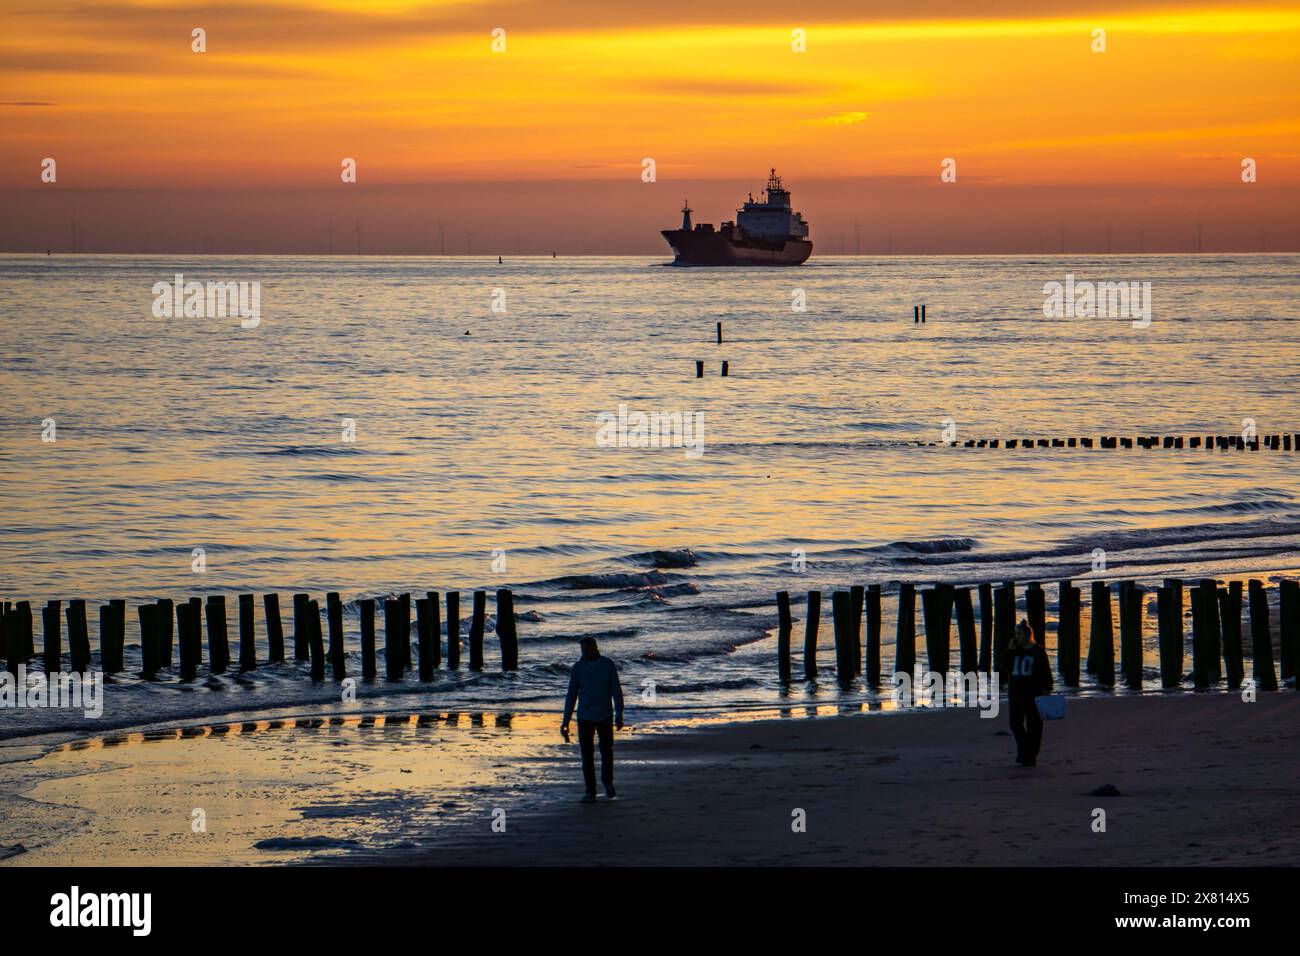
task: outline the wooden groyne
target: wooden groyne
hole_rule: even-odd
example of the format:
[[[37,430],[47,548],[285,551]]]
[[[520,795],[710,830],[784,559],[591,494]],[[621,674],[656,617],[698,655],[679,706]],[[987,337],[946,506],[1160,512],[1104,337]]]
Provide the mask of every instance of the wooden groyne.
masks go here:
[[[1006,438],[986,438],[939,442],[913,442],[909,444],[924,446],[946,445],[950,447],[1029,450],[1047,448],[1073,448],[1107,450],[1119,449],[1170,450],[1300,451],[1300,432],[1253,436],[1250,440],[1241,435],[1155,435],[1123,436],[1113,435],[1056,437],[1025,436]]]
[[[140,676],[148,680],[173,667],[173,643],[177,644],[176,662],[182,682],[196,680],[204,660],[203,646],[206,635],[209,675],[225,674],[236,659],[240,673],[285,661],[285,645],[278,593],[263,595],[267,654],[260,662],[256,638],[256,594],[237,595],[237,657],[232,657],[225,594],[176,602],[166,599],[136,606],[141,653]],[[384,669],[387,680],[403,680],[418,660],[419,680],[430,681],[443,662],[439,593],[431,591],[414,602],[418,654],[413,654],[410,593],[384,599]],[[293,595],[293,659],[307,663],[311,680],[323,683],[327,674],[338,683],[347,677],[343,607],[338,591],[325,595],[323,630],[321,603],[305,593]],[[42,609],[42,642],[39,667],[47,674],[60,672],[63,656],[63,619],[67,625],[68,655],[72,671],[83,672],[94,667],[85,600],[50,601]],[[0,602],[0,653],[10,674],[37,657],[31,604],[27,601]],[[127,607],[124,600],[111,600],[99,606],[99,670],[107,674],[123,673]],[[519,669],[518,637],[512,590],[497,589],[495,626],[501,671]],[[370,682],[378,677],[374,598],[358,600],[362,679]],[[472,596],[473,613],[468,638],[470,671],[484,670],[488,591],[476,590]],[[459,591],[446,592],[446,665],[451,671],[460,667]]]
[[[1220,685],[1239,690],[1247,680],[1245,648],[1249,647],[1250,675],[1259,691],[1279,690],[1279,670],[1274,661],[1270,604],[1265,583],[1256,579],[1244,583],[1203,579],[1189,586],[1179,578],[1167,578],[1155,590],[1160,687],[1173,690],[1188,680],[1197,689]],[[1101,688],[1114,688],[1118,678],[1125,688],[1139,693],[1144,687],[1143,644],[1148,591],[1133,582],[1090,581],[1088,652],[1082,656],[1083,589],[1067,579],[1056,583],[1055,667],[1060,683],[1068,688],[1081,687],[1081,669]],[[951,635],[954,618],[957,630],[956,663],[962,673],[993,672],[1012,639],[1019,614],[1016,582],[1010,581],[966,587],[941,582],[920,588],[927,670],[946,675],[954,665]],[[832,591],[836,681],[847,690],[860,675],[869,688],[881,687],[881,584]],[[1283,579],[1276,589],[1281,681],[1295,680],[1300,665],[1300,581]],[[917,667],[916,584],[900,582],[897,591],[898,616],[895,625],[894,672],[915,677]],[[791,651],[795,625],[789,591],[778,592],[777,664],[780,683],[792,682]],[[817,652],[822,592],[810,589],[804,626],[803,680],[814,681],[818,678]],[[1028,582],[1023,591],[1023,614],[1050,655],[1047,593],[1041,582]],[[1186,622],[1184,608],[1191,609],[1191,671],[1184,673]],[[1242,608],[1249,613],[1249,644],[1242,637]],[[976,631],[974,593],[978,595],[979,627]],[[1117,673],[1115,636],[1117,620],[1119,636]],[[864,610],[867,622],[864,649],[862,625]]]

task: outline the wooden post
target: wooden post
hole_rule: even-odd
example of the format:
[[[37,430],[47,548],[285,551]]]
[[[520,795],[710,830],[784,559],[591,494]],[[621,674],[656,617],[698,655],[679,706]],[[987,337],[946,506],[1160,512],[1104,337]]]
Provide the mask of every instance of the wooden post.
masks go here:
[[[1221,630],[1219,618],[1217,594],[1218,587],[1216,579],[1201,579],[1200,584],[1206,595],[1206,603],[1205,612],[1207,616],[1206,650],[1207,654],[1207,675],[1211,683],[1219,683],[1223,675],[1222,669]]]
[[[978,670],[978,652],[971,589],[967,587],[954,589],[953,596],[956,613],[959,649],[959,664],[962,675],[973,673]]]
[[[283,632],[278,593],[269,593],[264,596],[264,606],[268,647],[268,663],[276,663],[283,662],[285,658]]]
[[[876,688],[880,686],[881,678],[882,612],[881,610],[882,594],[881,584],[873,584],[868,587],[866,594],[866,617],[867,629],[865,677],[869,687]]]
[[[432,646],[436,643],[433,638],[433,634],[430,610],[430,598],[416,598],[416,628],[419,660],[418,667],[419,680],[423,682],[431,681],[433,677],[432,656]]]
[[[1175,612],[1174,589],[1170,586],[1174,579],[1166,579],[1165,584],[1157,589],[1158,635],[1161,678],[1161,687],[1167,689],[1176,688],[1181,684],[1182,674],[1183,637],[1182,622]],[[1181,580],[1176,584],[1181,589]]]
[[[325,677],[325,648],[322,630],[319,603],[313,599],[309,599],[304,608],[309,644],[310,666],[310,679],[317,683],[323,682]]]
[[[851,652],[851,663],[854,676],[861,675],[863,670],[862,618],[865,600],[865,587],[858,585],[850,586]]]
[[[994,669],[1000,665],[1014,635],[1016,624],[1015,582],[1005,582],[995,591],[994,604]],[[1000,674],[1000,682],[1005,682],[1010,675]]]
[[[182,682],[191,682],[196,679],[199,660],[198,648],[201,642],[200,631],[200,623],[193,605],[187,601],[176,606],[176,610],[179,638],[179,650],[181,677]]]
[[[1142,687],[1142,628],[1143,590],[1135,584],[1126,582],[1121,589],[1120,623],[1121,627],[1121,663],[1127,687],[1131,690],[1141,691]]]
[[[413,659],[411,635],[412,631],[411,624],[411,612],[412,608],[410,592],[399,595],[398,599],[400,606],[398,619],[400,628],[400,644],[402,652],[402,667],[404,672],[412,667]]]
[[[224,594],[208,596],[206,605],[210,663],[210,672],[217,675],[225,673],[230,663],[225,600]]]
[[[832,596],[832,609],[837,675],[837,679],[841,687],[846,689],[851,685],[853,674],[852,662],[851,609],[852,603],[850,593],[842,591],[833,591]]]
[[[704,360],[696,360],[696,378],[704,378]]]
[[[474,590],[473,595],[472,615],[469,636],[470,651],[469,658],[469,670],[474,671],[481,671],[483,667],[483,647],[484,625],[486,614],[486,592],[482,590]]]
[[[1190,594],[1192,617],[1192,675],[1194,687],[1202,689],[1209,687],[1208,648],[1207,630],[1209,625],[1206,610],[1207,596],[1203,587],[1198,585],[1191,588]]]
[[[363,599],[358,602],[360,617],[360,637],[362,657],[362,675],[364,681],[372,681],[377,677],[376,656],[375,623],[376,603],[374,599]]]
[[[895,673],[905,673],[914,678],[915,664],[915,590],[913,584],[900,582],[898,600],[899,608],[896,632]]]
[[[238,595],[239,631],[239,660],[241,673],[257,670],[257,660],[255,618],[255,595],[246,593]]]
[[[174,615],[174,605],[171,599],[164,598],[155,603],[158,609],[157,624],[159,631],[159,666],[165,668],[169,668],[173,665]]]
[[[1271,633],[1267,595],[1262,582],[1252,578],[1249,582],[1249,599],[1252,641],[1252,674],[1259,688],[1266,691],[1277,691],[1278,684],[1273,662]]]
[[[519,658],[516,616],[514,610],[512,590],[500,588],[497,592],[497,616],[496,627],[501,645],[502,671],[517,671],[519,667]]]
[[[929,671],[940,674],[946,674],[949,668],[952,606],[952,599],[945,584],[938,584],[921,592],[926,646]]]
[[[446,596],[447,624],[446,628],[447,642],[447,664],[449,669],[454,670],[459,669],[460,647],[459,620],[459,592],[449,591]]]
[[[1058,594],[1057,665],[1062,685],[1073,688],[1080,686],[1081,612],[1081,590],[1068,580],[1063,580],[1059,583]]]
[[[1026,608],[1026,615],[1037,641],[1046,651],[1047,643],[1046,606],[1045,593],[1040,582],[1032,582],[1027,585],[1025,594]]]
[[[336,592],[328,592],[326,598],[327,604],[326,613],[329,637],[328,654],[331,666],[332,677],[336,682],[346,679],[346,657],[343,627],[343,611],[340,594]]]
[[[777,638],[778,678],[783,685],[789,683],[791,679],[790,653],[792,626],[789,592],[784,590],[777,592],[778,625]]]
[[[385,635],[386,642],[385,651],[386,676],[389,681],[401,680],[403,675],[404,657],[401,645],[401,627],[400,620],[401,604],[400,600],[386,599],[384,603]]]
[[[819,590],[808,591],[807,613],[805,623],[803,661],[804,677],[805,681],[815,681],[817,674],[817,646],[822,594]]]
[[[1279,621],[1281,664],[1281,676],[1283,681],[1297,676],[1297,657],[1300,657],[1300,583],[1294,580],[1284,579],[1279,583]],[[1300,689],[1300,681],[1295,685]]]
[[[85,600],[75,599],[69,602],[66,612],[70,658],[70,667],[73,672],[80,673],[88,672],[91,656]]]
[[[441,642],[442,638],[440,594],[435,591],[430,591],[425,594],[429,605],[428,613],[430,622],[430,630],[431,640],[429,648],[430,654],[430,662],[429,667],[430,675],[428,679],[432,679],[432,671],[438,669],[441,664]]]
[[[1089,671],[1100,685],[1107,688],[1112,688],[1115,682],[1114,667],[1114,636],[1110,589],[1105,582],[1095,580],[1092,584],[1092,598],[1089,651],[1088,655]]]
[[[120,645],[115,644],[115,627],[116,609],[110,602],[99,606],[100,667],[106,675],[121,671],[120,657],[121,653]]]
[[[61,601],[50,600],[43,610],[43,628],[44,644],[43,648],[44,670],[47,675],[60,673],[61,667],[62,644],[61,631]]]
[[[145,680],[152,680],[158,668],[157,628],[156,626],[157,608],[154,604],[142,604],[137,609],[140,633],[142,662],[141,675]]]
[[[716,340],[718,344],[722,344],[723,340],[723,323],[719,320],[716,324]]]
[[[1222,639],[1226,673],[1229,689],[1239,690],[1244,679],[1243,651],[1241,629],[1241,621],[1243,598],[1242,581],[1232,581],[1227,588],[1218,589],[1218,598]]]
[[[16,606],[18,615],[19,637],[23,660],[33,657],[35,653],[33,619],[30,601],[18,601]]]
[[[19,616],[15,608],[6,607],[3,614],[0,618],[0,650],[4,653],[7,671],[16,678],[18,665],[22,662],[22,649],[19,634]],[[101,608],[101,622],[103,619],[103,608]],[[101,635],[103,631],[101,623]]]
[[[721,365],[720,373],[721,377],[728,377],[729,373],[729,362],[724,360]]]
[[[310,656],[310,634],[307,628],[306,605],[310,598],[309,594],[296,592],[293,596],[293,613],[294,629],[293,640],[295,661],[301,661],[308,660]]]
[[[994,627],[994,604],[992,583],[986,582],[978,585],[978,592],[980,612],[980,644],[978,669],[985,673],[991,673],[994,665],[993,659]]]

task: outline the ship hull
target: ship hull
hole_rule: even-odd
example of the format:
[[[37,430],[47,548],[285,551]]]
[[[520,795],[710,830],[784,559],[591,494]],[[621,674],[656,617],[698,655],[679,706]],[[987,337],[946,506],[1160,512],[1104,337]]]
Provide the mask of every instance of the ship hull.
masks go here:
[[[812,244],[809,240],[792,239],[778,245],[740,244],[717,232],[679,229],[660,232],[674,251],[674,265],[685,266],[798,266],[808,259],[812,251]]]

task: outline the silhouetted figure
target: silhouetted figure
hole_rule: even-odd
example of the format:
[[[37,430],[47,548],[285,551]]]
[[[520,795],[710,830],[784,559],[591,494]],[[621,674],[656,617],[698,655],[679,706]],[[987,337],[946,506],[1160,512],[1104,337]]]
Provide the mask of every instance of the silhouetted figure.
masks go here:
[[[598,734],[601,757],[601,776],[607,797],[614,798],[616,793],[613,781],[613,730],[623,728],[623,697],[617,669],[611,660],[601,656],[595,638],[585,637],[580,642],[582,656],[573,666],[565,703],[561,732],[565,740],[569,741],[569,727],[576,703],[580,747],[586,791],[582,801],[591,802],[596,799],[596,781],[594,763],[594,739]]]
[[[1013,639],[1004,654],[999,667],[1000,672],[1009,676],[1008,693],[1011,728],[1017,743],[1017,762],[1026,767],[1034,766],[1042,742],[1043,722],[1036,705],[1036,697],[1049,693],[1054,686],[1046,650],[1035,639],[1034,633],[1027,621],[1022,620],[1017,626]]]

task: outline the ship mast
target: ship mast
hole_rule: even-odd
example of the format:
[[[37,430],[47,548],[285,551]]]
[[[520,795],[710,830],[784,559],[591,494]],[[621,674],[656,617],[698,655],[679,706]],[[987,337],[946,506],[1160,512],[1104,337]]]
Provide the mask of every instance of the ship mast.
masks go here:
[[[692,228],[690,216],[692,211],[689,206],[688,200],[684,200],[684,203],[682,211],[683,214],[682,229],[689,232]]]

